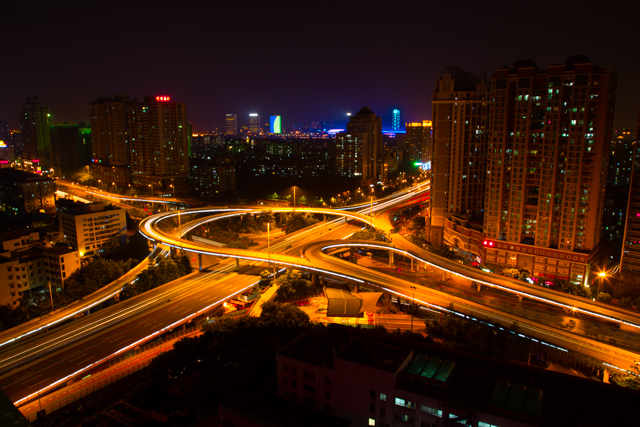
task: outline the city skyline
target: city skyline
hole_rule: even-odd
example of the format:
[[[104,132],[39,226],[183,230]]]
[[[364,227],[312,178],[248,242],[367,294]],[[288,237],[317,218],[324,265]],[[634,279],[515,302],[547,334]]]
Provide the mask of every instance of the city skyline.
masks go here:
[[[415,122],[431,118],[433,83],[446,65],[459,65],[476,76],[530,57],[541,69],[563,61],[569,55],[584,54],[601,67],[619,72],[619,84],[614,127],[634,128],[640,99],[640,83],[632,79],[639,59],[623,52],[633,52],[633,25],[624,23],[634,14],[632,8],[603,10],[564,4],[554,5],[553,14],[543,8],[533,11],[516,4],[492,9],[469,3],[464,14],[455,17],[456,37],[439,37],[451,31],[448,21],[436,18],[446,13],[445,5],[412,5],[410,12],[401,5],[386,5],[384,14],[374,7],[364,12],[356,5],[327,3],[318,8],[303,3],[292,8],[270,8],[258,3],[194,5],[177,8],[159,1],[152,8],[141,2],[126,7],[136,31],[113,31],[112,22],[120,22],[122,7],[85,6],[81,9],[62,6],[11,4],[4,9],[12,18],[0,31],[0,46],[11,64],[0,71],[0,76],[5,83],[0,100],[0,121],[8,121],[13,129],[18,127],[18,109],[27,97],[36,96],[51,109],[54,123],[89,121],[89,103],[98,97],[122,93],[146,95],[167,94],[189,105],[188,117],[196,129],[203,126],[223,132],[225,115],[231,112],[243,119],[250,113],[259,112],[263,116],[282,114],[284,128],[317,120],[346,124],[348,112],[354,113],[365,104],[382,117],[384,127],[390,127],[393,108],[403,111],[403,122]],[[549,35],[530,37],[521,31],[518,20],[508,18],[527,14],[541,29],[557,28],[563,36]],[[279,44],[279,56],[260,46]],[[179,55],[180,60],[164,60],[167,51]],[[17,43],[16,38],[27,25],[30,32]],[[157,28],[171,28],[171,32],[157,34]],[[246,55],[251,46],[256,46],[255,55]],[[584,31],[597,25],[599,31]]]

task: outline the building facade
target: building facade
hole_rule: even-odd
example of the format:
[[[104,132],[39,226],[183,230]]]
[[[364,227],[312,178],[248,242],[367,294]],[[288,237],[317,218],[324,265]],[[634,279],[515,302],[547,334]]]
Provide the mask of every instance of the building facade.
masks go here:
[[[101,252],[111,238],[116,237],[122,243],[126,242],[127,234],[126,214],[124,209],[107,207],[102,203],[92,203],[88,204],[66,200],[58,200],[58,209],[60,236],[73,248],[78,250],[80,257],[94,255]]]
[[[28,98],[20,111],[20,118],[22,142],[24,148],[23,157],[33,160],[39,160],[40,165],[44,168],[49,168],[49,163],[51,146],[50,141],[50,111],[49,107],[45,105],[36,97],[32,98]]]
[[[66,281],[74,272],[80,268],[79,253],[78,251],[70,248],[50,248],[43,251],[43,262],[46,281],[53,287],[59,288],[63,288]]]
[[[633,145],[632,155],[633,159],[629,190],[623,243],[620,266],[620,280],[619,289],[617,289],[617,294],[628,294],[640,289],[640,145],[637,139]],[[640,134],[640,118],[639,120],[638,130]]]
[[[251,134],[256,135],[260,134],[260,115],[256,113],[253,113],[249,114],[249,131]]]
[[[45,177],[39,174],[27,172],[10,168],[1,168],[0,173],[0,210],[9,216],[40,212],[48,214],[55,214],[56,210],[55,203],[55,196],[56,188],[55,181],[49,177]]]
[[[336,134],[336,170],[338,175],[346,177],[355,177],[362,178],[364,173],[363,150],[364,151],[362,137],[344,132]]]
[[[598,261],[598,255],[607,170],[607,163],[616,91],[616,73],[598,68],[587,57],[570,57],[565,64],[551,65],[545,70],[538,70],[533,61],[518,61],[512,67],[495,70],[491,83],[492,110],[491,114],[484,229],[487,262],[528,270],[535,277],[568,279],[575,283],[586,283],[591,265]]]
[[[146,96],[143,102],[124,96],[116,96],[112,98],[99,98],[90,105],[92,121],[93,153],[92,166],[94,170],[95,180],[105,178],[102,182],[112,182],[119,186],[127,186],[131,184],[139,188],[152,191],[154,195],[169,196],[187,194],[189,144],[189,126],[187,122],[185,103],[172,101],[169,96],[163,95],[154,97]]]
[[[443,227],[446,218],[451,218],[453,214],[466,218],[481,219],[483,213],[486,170],[486,159],[488,135],[488,123],[490,103],[488,86],[484,78],[474,76],[459,67],[447,67],[437,82],[432,100],[433,110],[433,134],[431,160],[431,185],[430,218],[432,227]]]
[[[221,197],[222,195],[235,194],[236,189],[235,172],[235,165],[211,160],[197,159],[190,160],[190,172],[189,176],[190,186],[192,193],[195,197],[209,199],[215,199]]]
[[[432,121],[428,120],[424,120],[420,122],[405,123],[406,134],[405,135],[405,150],[404,159],[412,164],[416,162],[426,163],[431,161],[431,145]]]
[[[346,131],[336,135],[336,167],[338,175],[358,177],[363,180],[378,181],[382,172],[384,161],[381,118],[374,113],[369,107],[362,107],[357,114],[350,116]]]
[[[225,134],[228,135],[237,135],[238,133],[237,114],[226,114],[225,121]]]

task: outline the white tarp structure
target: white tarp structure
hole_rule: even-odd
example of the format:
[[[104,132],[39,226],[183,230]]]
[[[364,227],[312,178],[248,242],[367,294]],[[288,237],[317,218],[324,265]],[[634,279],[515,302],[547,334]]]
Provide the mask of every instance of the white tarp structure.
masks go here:
[[[327,317],[356,317],[364,312],[374,310],[376,306],[378,299],[382,296],[383,292],[372,292],[354,293],[350,292],[348,286],[338,288],[332,287],[325,287],[324,292],[328,301],[327,312]]]

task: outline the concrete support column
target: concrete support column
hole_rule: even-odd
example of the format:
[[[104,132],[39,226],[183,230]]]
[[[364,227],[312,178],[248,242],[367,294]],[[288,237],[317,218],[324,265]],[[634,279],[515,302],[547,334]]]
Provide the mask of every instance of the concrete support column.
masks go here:
[[[389,251],[389,266],[393,266],[394,264],[394,253],[393,251]]]
[[[311,280],[312,284],[314,288],[317,288],[318,284],[319,284],[318,275],[317,273],[312,273]]]
[[[240,263],[239,258],[234,259],[236,260],[236,270],[239,271],[240,267]]]
[[[156,249],[158,244],[157,241],[154,241],[153,244],[153,249]]]
[[[355,249],[353,248],[351,248],[350,253],[350,262],[354,263],[354,253]]]
[[[522,302],[523,298],[522,295],[518,294],[517,297],[518,295],[518,301],[521,302]]]
[[[359,291],[359,285],[357,282],[354,286],[354,293],[358,293]]]
[[[411,272],[414,272],[414,259],[412,258],[410,259],[411,263]]]
[[[198,253],[199,269],[199,271],[202,271],[203,267],[203,257],[202,253]]]

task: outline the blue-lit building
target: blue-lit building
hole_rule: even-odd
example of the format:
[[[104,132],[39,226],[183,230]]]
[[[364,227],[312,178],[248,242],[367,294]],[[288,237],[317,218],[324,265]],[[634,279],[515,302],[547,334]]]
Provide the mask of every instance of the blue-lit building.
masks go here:
[[[397,131],[401,130],[400,127],[401,126],[400,111],[399,109],[394,109],[392,113],[392,131]]]

